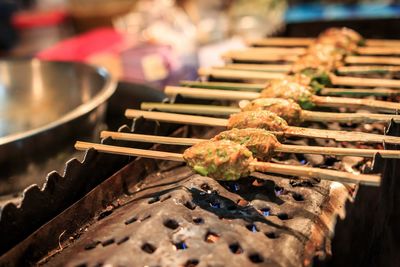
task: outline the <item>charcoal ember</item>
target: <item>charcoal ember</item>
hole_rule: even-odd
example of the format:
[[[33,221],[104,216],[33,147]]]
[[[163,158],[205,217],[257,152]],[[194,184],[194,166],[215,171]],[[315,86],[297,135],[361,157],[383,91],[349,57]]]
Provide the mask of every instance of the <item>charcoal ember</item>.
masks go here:
[[[290,181],[290,185],[293,187],[313,187],[314,185],[319,183],[319,181],[314,179],[304,179],[298,178],[300,179],[292,180]]]

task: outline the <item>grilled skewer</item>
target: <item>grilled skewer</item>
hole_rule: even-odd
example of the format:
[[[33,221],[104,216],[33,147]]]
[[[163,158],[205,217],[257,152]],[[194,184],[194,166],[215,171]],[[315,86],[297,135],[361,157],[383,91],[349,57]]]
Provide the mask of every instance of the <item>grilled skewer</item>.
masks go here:
[[[285,79],[287,75],[283,73],[273,72],[267,72],[244,70],[240,70],[221,68],[200,68],[198,71],[199,76],[206,77],[211,77],[221,79],[255,80],[266,81],[281,79]],[[353,77],[348,77],[338,76],[334,74],[329,74],[330,81],[332,85],[341,86],[368,87],[381,87],[396,88],[400,88],[400,80],[388,79],[369,78]]]
[[[255,92],[220,90],[193,88],[167,86],[164,92],[169,96],[173,96],[180,95],[187,98],[205,99],[212,100],[230,100],[234,101],[243,100],[252,100],[260,98],[277,98],[292,99],[305,109],[309,109],[315,106],[330,107],[366,108],[383,112],[393,113],[400,109],[400,104],[393,102],[368,99],[349,98],[341,97],[320,96],[314,95],[311,91],[306,88],[299,86],[292,87],[287,89],[283,88],[276,90],[272,87],[264,89],[261,93]]]
[[[259,92],[266,88],[267,83],[240,83],[218,82],[196,81],[191,81],[185,80],[180,82],[180,86],[185,87],[203,89],[210,89],[229,90],[242,91]],[[356,88],[358,89],[350,88],[331,88],[325,87],[319,90],[319,94],[328,96],[330,95],[334,96],[340,95],[363,96],[389,96],[400,95],[400,90],[383,88]]]
[[[86,150],[92,148],[100,152],[123,155],[134,156],[176,161],[185,162],[195,171],[201,175],[210,177],[219,180],[236,180],[243,177],[247,177],[251,172],[255,171],[280,174],[281,175],[300,176],[317,178],[345,183],[357,183],[374,186],[379,186],[380,182],[380,176],[376,175],[358,175],[339,171],[300,166],[295,166],[271,163],[269,162],[260,162],[253,158],[251,151],[243,146],[226,140],[220,141],[207,141],[196,144],[188,149],[182,154],[166,152],[146,150],[100,144],[81,142],[77,142],[74,147],[79,150]]]
[[[274,72],[285,73],[289,74],[292,68],[290,64],[251,64],[235,63],[231,63],[225,65],[222,69],[244,70],[266,72]],[[400,72],[400,66],[387,66],[375,65],[361,66],[363,65],[357,66],[354,65],[350,66],[341,66],[335,69],[338,74],[360,74],[377,73],[381,73]]]
[[[232,52],[228,56],[237,59],[252,58],[256,60],[268,59],[270,55],[275,56],[280,54],[289,59],[287,60],[296,60],[294,68],[305,63],[310,67],[314,64],[328,66],[331,71],[333,67],[338,67],[338,63],[342,62],[346,63],[347,59],[346,56],[350,56],[358,53],[370,55],[383,55],[398,54],[400,53],[400,49],[393,47],[389,48],[383,47],[359,47],[364,45],[365,41],[359,33],[347,28],[329,28],[321,33],[314,41],[309,44],[307,49],[303,50],[300,48],[252,48],[245,51],[240,51],[232,54]],[[358,63],[358,57],[353,57]],[[258,55],[258,59],[253,57]],[[298,55],[298,58],[292,57]]]
[[[268,38],[250,41],[248,41],[249,44],[254,46],[261,47],[279,46],[284,47],[303,47],[311,45],[317,39],[313,38],[307,38],[285,37],[277,37],[279,38],[272,37],[268,37]],[[400,47],[400,40],[370,39],[365,39],[365,48],[371,48],[371,49],[375,47],[391,49]]]
[[[400,137],[388,136],[383,135],[359,132],[339,131],[317,129],[313,129],[289,126],[286,121],[279,117],[275,114],[267,111],[250,111],[238,113],[231,115],[229,119],[224,119],[201,116],[186,115],[171,113],[156,112],[128,109],[125,113],[126,118],[135,118],[142,117],[146,119],[164,122],[208,126],[214,126],[227,127],[228,129],[237,128],[257,128],[264,129],[278,136],[295,136],[313,138],[332,139],[338,141],[373,143],[384,143],[400,144]]]
[[[343,156],[374,157],[378,152],[382,158],[400,158],[400,150],[363,149],[353,148],[324,147],[318,146],[289,145],[280,143],[274,135],[262,129],[248,128],[250,129],[233,129],[222,132],[212,139],[219,140],[225,139],[244,145],[253,152],[253,156],[260,160],[265,160],[279,152],[286,153],[295,153]],[[116,132],[108,131],[101,131],[101,138],[105,138],[109,137],[115,140],[119,140],[140,142],[187,146],[191,146],[201,142],[206,141],[205,139],[187,138],[170,137],[150,135]]]
[[[284,67],[277,65],[263,66],[273,70],[270,72],[261,72],[250,69],[249,65],[243,66],[237,66],[230,70],[231,67],[198,70],[200,75],[210,75],[222,78],[229,78],[252,79],[278,79],[279,75],[276,71],[282,71],[289,73],[301,74],[302,72],[311,70],[328,73],[336,70],[341,67],[346,63],[364,63],[369,62],[375,64],[389,64],[393,65],[400,64],[400,58],[380,57],[357,57],[351,56],[358,48],[363,39],[361,35],[354,31],[346,28],[330,28],[322,33],[305,51],[299,51],[296,49],[289,49],[295,53],[304,53],[298,56],[288,53],[288,49],[282,49],[282,54],[271,53],[271,48],[254,48],[243,51],[235,52],[231,52],[229,56],[239,60],[262,61],[268,59],[289,61],[293,61],[293,65]],[[387,79],[361,79],[357,77],[339,77],[333,74],[329,74],[330,79],[332,84],[336,85],[365,86],[381,86],[400,87],[399,81]],[[386,71],[390,71],[390,68],[384,67]],[[365,66],[360,70],[365,71]],[[370,67],[367,71],[372,71]]]
[[[242,108],[211,105],[185,104],[175,104],[152,102],[144,102],[140,105],[142,110],[154,110],[168,112],[175,112],[187,114],[206,115],[214,115],[225,116],[243,111],[266,110],[272,112],[286,120],[291,125],[297,125],[304,121],[332,122],[347,123],[369,123],[380,122],[387,123],[392,120],[400,123],[400,115],[377,114],[365,113],[346,113],[324,112],[320,112],[304,110],[296,103],[292,99],[269,98],[261,98],[245,103],[242,100],[239,104]]]
[[[283,61],[285,62],[284,66],[289,66],[289,69],[286,69],[286,71],[292,71],[291,64],[299,60],[303,55],[290,54],[284,53],[281,54],[277,53],[272,53],[272,51],[261,48],[248,48],[250,49],[243,50],[231,51],[223,54],[223,58],[229,60],[237,61],[254,62],[268,62]],[[396,57],[382,56],[346,56],[343,60],[343,64],[372,64],[370,65],[382,64],[382,70],[384,70],[386,66],[400,66],[400,58]],[[271,64],[271,69],[273,69],[276,64]],[[282,68],[276,67],[276,72]],[[339,69],[340,65],[336,68]],[[393,69],[392,71],[397,71]]]

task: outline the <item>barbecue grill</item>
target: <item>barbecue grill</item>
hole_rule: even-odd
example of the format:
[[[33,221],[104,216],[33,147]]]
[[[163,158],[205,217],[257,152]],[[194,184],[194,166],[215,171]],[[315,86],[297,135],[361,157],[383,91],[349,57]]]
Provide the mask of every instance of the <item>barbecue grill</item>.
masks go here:
[[[396,231],[396,179],[399,160],[381,158],[378,153],[373,160],[351,157],[340,159],[332,156],[311,155],[279,155],[276,161],[298,165],[308,165],[356,172],[383,173],[381,187],[375,188],[343,184],[334,182],[255,173],[245,180],[218,182],[213,179],[195,174],[181,163],[105,154],[89,149],[82,162],[73,159],[67,163],[63,177],[56,173],[50,174],[42,191],[37,187],[28,188],[20,205],[8,204],[2,208],[0,219],[1,252],[0,265],[13,266],[32,264],[51,266],[100,266],[104,265],[133,266],[292,266],[306,265],[327,266],[331,264],[356,265],[393,264],[397,255],[386,247],[396,248],[396,242],[384,231]],[[130,127],[122,126],[118,132],[127,132],[199,138],[210,138],[222,129],[214,127],[183,126],[137,118]],[[106,138],[102,143],[115,146],[149,148],[151,144],[135,143]],[[311,145],[330,145],[330,140],[297,138],[290,141],[294,144]],[[360,130],[366,125],[340,124],[328,124],[331,129],[347,129]],[[400,126],[393,121],[385,134],[400,137]],[[166,145],[155,145],[156,150],[182,152],[182,148]],[[381,124],[369,124],[370,131],[383,131]],[[384,145],[384,149],[397,149],[396,145]],[[354,255],[352,248],[359,247],[359,255]],[[188,102],[183,98],[177,97],[174,102]],[[310,123],[310,127],[323,127],[317,123]],[[62,201],[68,201],[72,205],[62,205]]]

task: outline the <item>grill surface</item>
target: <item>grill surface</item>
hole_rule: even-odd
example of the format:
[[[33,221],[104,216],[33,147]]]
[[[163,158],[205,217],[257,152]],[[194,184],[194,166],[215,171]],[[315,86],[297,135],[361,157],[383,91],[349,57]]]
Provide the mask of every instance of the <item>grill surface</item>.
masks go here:
[[[59,254],[48,260],[44,266],[97,266],[109,264],[116,266],[244,266],[255,264],[259,266],[298,266],[299,262],[309,263],[317,250],[322,256],[328,252],[326,247],[333,225],[328,224],[336,214],[344,199],[336,199],[337,195],[347,195],[344,186],[337,183],[322,182],[312,186],[290,186],[291,180],[271,177],[266,181],[255,179],[220,183],[210,178],[195,175],[186,167],[170,170],[168,165],[163,167],[166,171],[156,172],[148,176],[138,184],[129,188],[129,192],[135,192],[117,200],[114,205],[107,206],[101,213],[97,214],[92,222],[81,230],[79,239],[71,243]],[[135,173],[131,170],[125,179],[134,180]],[[132,164],[143,166],[145,160],[139,160]],[[69,241],[68,237],[62,237]]]

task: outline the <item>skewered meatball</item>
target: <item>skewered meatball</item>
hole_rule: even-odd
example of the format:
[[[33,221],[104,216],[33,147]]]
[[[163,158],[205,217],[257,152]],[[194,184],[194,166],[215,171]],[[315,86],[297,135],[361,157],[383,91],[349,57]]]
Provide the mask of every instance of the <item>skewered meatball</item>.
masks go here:
[[[254,161],[251,151],[246,148],[246,147],[228,140],[223,140],[219,141],[207,141],[201,142],[187,149],[183,154],[183,156],[188,165],[193,168],[193,170],[202,175],[211,177],[218,180],[236,180],[243,176],[247,176],[252,170],[250,163]]]
[[[348,28],[342,27],[344,28],[330,28],[321,33],[317,39],[317,42],[334,44],[339,47],[341,47],[350,52],[356,50],[357,46],[364,45],[365,41],[363,37],[360,34],[353,30]]]
[[[305,54],[299,57],[294,63],[292,67],[292,72],[298,72],[308,68],[321,69],[328,71],[335,69],[343,65],[343,58],[346,53],[346,51],[331,44],[325,44],[317,43],[310,46]]]
[[[302,108],[307,109],[314,107],[314,105],[312,101],[312,97],[313,93],[311,92],[311,88],[298,83],[287,80],[274,80],[261,92],[260,97],[263,98],[278,98],[291,99],[298,103]]]
[[[266,110],[274,113],[285,120],[291,125],[295,125],[301,122],[301,112],[302,110],[300,106],[291,99],[271,98],[261,98],[251,101],[241,110],[245,111],[249,111]]]
[[[321,90],[326,86],[331,86],[332,84],[329,74],[329,73],[322,69],[317,69],[307,68],[309,69],[304,69],[300,72],[294,74],[290,78],[292,82],[296,82],[306,86],[310,86],[311,87],[313,92],[317,93]]]
[[[280,144],[277,139],[274,135],[262,129],[249,128],[245,129],[238,129],[234,128],[234,129],[222,132],[213,138],[212,140],[218,141],[219,140],[228,140],[237,143],[246,147],[252,152],[254,157],[263,161],[267,161],[271,158],[274,153],[275,148]]]
[[[274,113],[268,111],[262,110],[264,111],[247,111],[234,114],[229,117],[227,128],[230,129],[236,128],[240,129],[251,128],[257,128],[264,129],[269,131],[273,131],[280,132],[284,131],[289,127],[286,121],[278,116]]]

